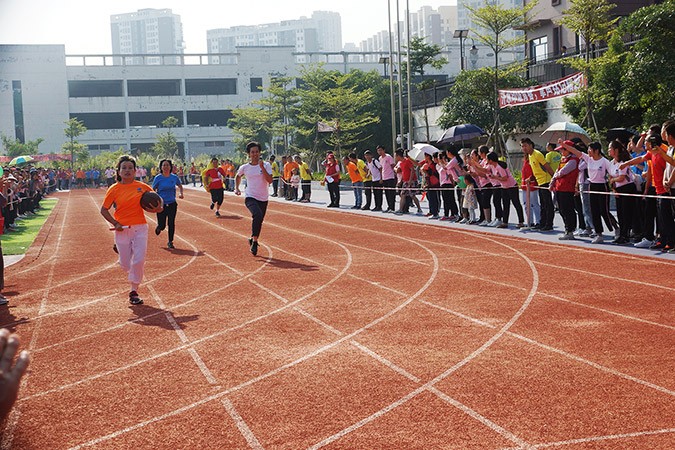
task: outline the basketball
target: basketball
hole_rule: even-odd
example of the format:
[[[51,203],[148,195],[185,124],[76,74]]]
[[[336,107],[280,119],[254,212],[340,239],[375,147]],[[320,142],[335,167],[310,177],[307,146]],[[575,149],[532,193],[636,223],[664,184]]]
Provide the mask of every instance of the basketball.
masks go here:
[[[141,207],[146,211],[151,212],[157,212],[156,209],[162,205],[162,200],[160,196],[156,192],[152,191],[147,191],[141,196],[140,203]]]

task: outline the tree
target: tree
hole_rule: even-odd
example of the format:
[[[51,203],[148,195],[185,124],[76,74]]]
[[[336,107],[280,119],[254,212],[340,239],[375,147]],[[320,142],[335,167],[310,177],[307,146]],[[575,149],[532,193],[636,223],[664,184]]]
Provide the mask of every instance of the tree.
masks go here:
[[[591,76],[594,81],[591,85],[581,90],[577,95],[565,97],[563,104],[564,112],[572,117],[575,122],[582,123],[588,116],[588,99],[590,96],[595,121],[601,134],[608,129],[618,127],[637,127],[641,124],[644,111],[634,99],[622,103],[621,99],[626,89],[623,79],[623,74],[630,70],[629,59],[632,55],[626,50],[618,32],[613,32],[609,40],[607,51],[601,56],[594,59],[590,67]]]
[[[38,153],[38,145],[44,141],[43,137],[35,140],[24,143],[16,139],[12,139],[1,133],[0,138],[1,142],[7,156],[14,158],[14,157],[24,155],[33,155]]]
[[[379,118],[373,112],[370,107],[374,99],[374,93],[370,87],[362,88],[355,83],[362,76],[355,71],[345,74],[335,71],[326,71],[321,64],[302,69],[303,86],[297,90],[300,100],[297,117],[300,123],[304,123],[306,127],[298,130],[307,137],[315,133],[315,142],[314,149],[316,153],[319,141],[316,125],[320,122],[333,124],[333,131],[325,137],[325,142],[333,147],[339,158],[343,148],[352,148],[369,137],[365,131],[368,126],[379,122]]]
[[[290,84],[295,80],[291,77],[277,76],[271,79],[270,86],[266,91],[267,95],[260,100],[255,102],[268,110],[271,121],[271,132],[274,137],[282,136],[283,140],[283,151],[287,152],[296,132],[296,128],[293,122],[293,111],[296,105],[298,98],[295,88],[289,88]]]
[[[564,11],[560,24],[578,34],[583,40],[585,44],[584,60],[576,58],[567,58],[566,62],[573,67],[584,72],[588,86],[592,85],[591,59],[591,46],[597,42],[607,40],[609,34],[618,18],[611,19],[610,12],[617,6],[604,0],[570,0],[570,7]],[[598,134],[597,126],[593,122],[593,109],[591,92],[588,88],[585,92],[586,102],[586,112],[588,123],[588,128],[594,128]]]
[[[173,127],[177,126],[179,122],[178,119],[173,116],[169,116],[162,122],[162,126],[169,129],[166,133],[159,133],[156,138],[156,142],[152,146],[151,150],[156,158],[175,158],[182,159],[179,154],[178,156],[179,150],[176,137],[171,131]]]
[[[85,133],[87,130],[83,122],[79,121],[76,117],[74,117],[65,122],[66,126],[64,133],[67,138],[69,138],[69,142],[63,144],[62,147],[65,151],[70,152],[71,162],[70,166],[72,171],[76,156],[78,161],[85,160],[89,157],[88,151],[86,145],[78,143],[76,140],[77,137]]]
[[[619,29],[620,35],[639,35],[638,39],[633,46],[627,59],[622,79],[623,89],[620,96],[619,109],[626,111],[637,106],[643,112],[643,125],[647,126],[653,123],[658,123],[675,116],[675,96],[673,90],[675,83],[675,61],[672,57],[672,52],[675,47],[675,0],[666,0],[661,4],[640,8],[623,21]]]
[[[461,72],[457,77],[448,97],[444,100],[439,125],[444,128],[463,123],[471,123],[487,130],[494,123],[495,107],[492,88],[493,80],[493,71],[490,67],[481,69]],[[500,114],[500,122],[505,136],[511,136],[521,133],[530,133],[548,119],[544,103],[536,103],[517,107],[504,108]],[[515,88],[526,87],[534,83],[514,74],[506,74],[499,79],[503,88]]]
[[[236,136],[234,141],[242,151],[248,141],[253,140],[263,143],[267,143],[271,147],[274,134],[273,130],[274,126],[274,116],[269,109],[262,109],[258,107],[249,107],[245,108],[237,108],[232,111],[232,118],[228,121],[228,125],[234,132]]]
[[[430,134],[427,103],[427,90],[433,87],[436,81],[432,80],[424,80],[425,66],[430,66],[436,69],[440,69],[449,62],[447,58],[437,56],[441,53],[442,49],[438,44],[426,44],[424,37],[412,37],[409,46],[411,75],[419,74],[422,80],[416,87],[423,93],[424,107],[424,116],[426,135],[426,141],[430,142]]]
[[[521,7],[506,8],[500,3],[486,3],[483,7],[475,8],[466,6],[470,12],[471,20],[480,28],[471,30],[478,40],[490,48],[494,52],[495,62],[493,70],[493,84],[492,88],[493,96],[494,125],[492,136],[494,140],[495,149],[501,152],[501,140],[499,132],[500,116],[498,91],[499,87],[499,55],[503,50],[525,44],[526,36],[519,36],[509,39],[503,38],[504,33],[517,27],[523,27],[527,16],[537,4],[536,0]]]

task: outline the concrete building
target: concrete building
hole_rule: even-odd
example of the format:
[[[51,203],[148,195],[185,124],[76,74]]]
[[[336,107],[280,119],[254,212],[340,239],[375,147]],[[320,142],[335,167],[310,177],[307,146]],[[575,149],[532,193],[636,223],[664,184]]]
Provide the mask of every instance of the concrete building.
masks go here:
[[[180,54],[184,51],[182,26],[180,16],[172,13],[172,9],[141,9],[136,12],[123,14],[118,14],[110,16],[112,43],[112,53],[117,54],[133,54],[137,55],[154,54]],[[140,64],[141,58],[129,57],[123,59],[126,64]],[[161,64],[158,57],[144,60],[148,64]],[[120,64],[120,58],[114,62]]]
[[[207,48],[209,53],[213,54],[234,52],[238,48],[248,46],[293,46],[296,52],[306,53],[317,52],[338,52],[342,50],[341,19],[339,13],[324,11],[314,11],[311,17],[301,17],[300,19],[288,20],[277,23],[247,26],[237,26],[228,28],[207,30]],[[211,60],[229,64],[231,61],[216,59]],[[304,58],[298,62],[307,62]]]
[[[39,148],[41,153],[59,152],[66,141],[64,134],[65,122],[74,116],[85,123],[88,131],[77,139],[88,147],[91,153],[119,148],[145,150],[152,146],[158,134],[167,131],[161,127],[161,122],[170,116],[176,117],[180,123],[172,130],[188,158],[200,154],[234,154],[233,132],[227,125],[233,109],[250,106],[252,101],[261,99],[264,94],[260,88],[269,88],[271,78],[280,74],[294,77],[299,75],[301,66],[296,60],[297,53],[293,46],[255,47],[241,47],[234,53],[224,55],[234,59],[233,63],[209,64],[210,55],[150,55],[128,64],[116,55],[90,55],[66,56],[64,45],[0,45],[0,133],[21,141],[45,139]],[[381,64],[364,62],[359,54],[345,54],[342,61],[326,63],[326,69],[346,72],[353,69],[382,71]],[[327,54],[299,54],[314,62],[326,62]],[[122,60],[120,65],[112,63],[117,59]],[[159,58],[160,64],[155,64],[155,58]]]

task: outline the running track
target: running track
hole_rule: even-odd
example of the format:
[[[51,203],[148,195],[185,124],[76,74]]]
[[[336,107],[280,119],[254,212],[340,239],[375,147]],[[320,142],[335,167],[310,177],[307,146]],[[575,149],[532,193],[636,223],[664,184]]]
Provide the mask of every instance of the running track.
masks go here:
[[[99,213],[103,190],[84,190],[57,194],[58,204],[24,259],[6,271],[10,307],[0,310],[0,324],[21,334],[23,348],[31,350],[32,361],[14,410],[3,427],[1,447],[23,449],[99,448],[408,449],[671,449],[675,447],[675,262],[459,230],[286,203],[272,203],[265,223],[258,258],[248,253],[249,216],[242,199],[227,195],[220,220],[212,215],[205,192],[188,190],[178,209],[176,251],[166,250],[166,232],[158,238],[151,233],[142,307],[127,304],[128,285],[111,249],[112,237]]]

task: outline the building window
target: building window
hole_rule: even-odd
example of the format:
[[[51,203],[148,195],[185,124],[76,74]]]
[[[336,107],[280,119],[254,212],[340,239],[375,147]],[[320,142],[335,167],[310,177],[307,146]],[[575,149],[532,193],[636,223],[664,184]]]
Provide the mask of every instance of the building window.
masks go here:
[[[174,79],[170,79],[168,80],[128,80],[127,82],[128,96],[176,96],[180,95],[180,80]]]
[[[129,127],[155,127],[159,128],[162,127],[162,122],[171,116],[177,119],[178,121],[177,127],[182,127],[182,111],[146,111],[142,112],[129,112]]]
[[[200,127],[219,126],[225,127],[230,119],[233,117],[231,110],[202,110],[200,111],[187,111],[187,117],[188,125],[199,125]]]
[[[530,41],[530,58],[532,62],[538,62],[547,59],[548,55],[548,40],[547,36],[542,36],[542,37],[534,39]]]
[[[263,89],[263,82],[262,78],[250,78],[250,91],[253,92],[257,93],[261,93]]]
[[[124,112],[113,112],[111,113],[74,113],[70,114],[70,119],[74,118],[82,122],[88,130],[120,129],[125,129],[125,117]]]
[[[82,97],[123,97],[123,80],[77,80],[75,81],[68,81],[69,97],[73,98]]]
[[[186,95],[237,95],[237,78],[226,78],[224,79],[185,79]]]

